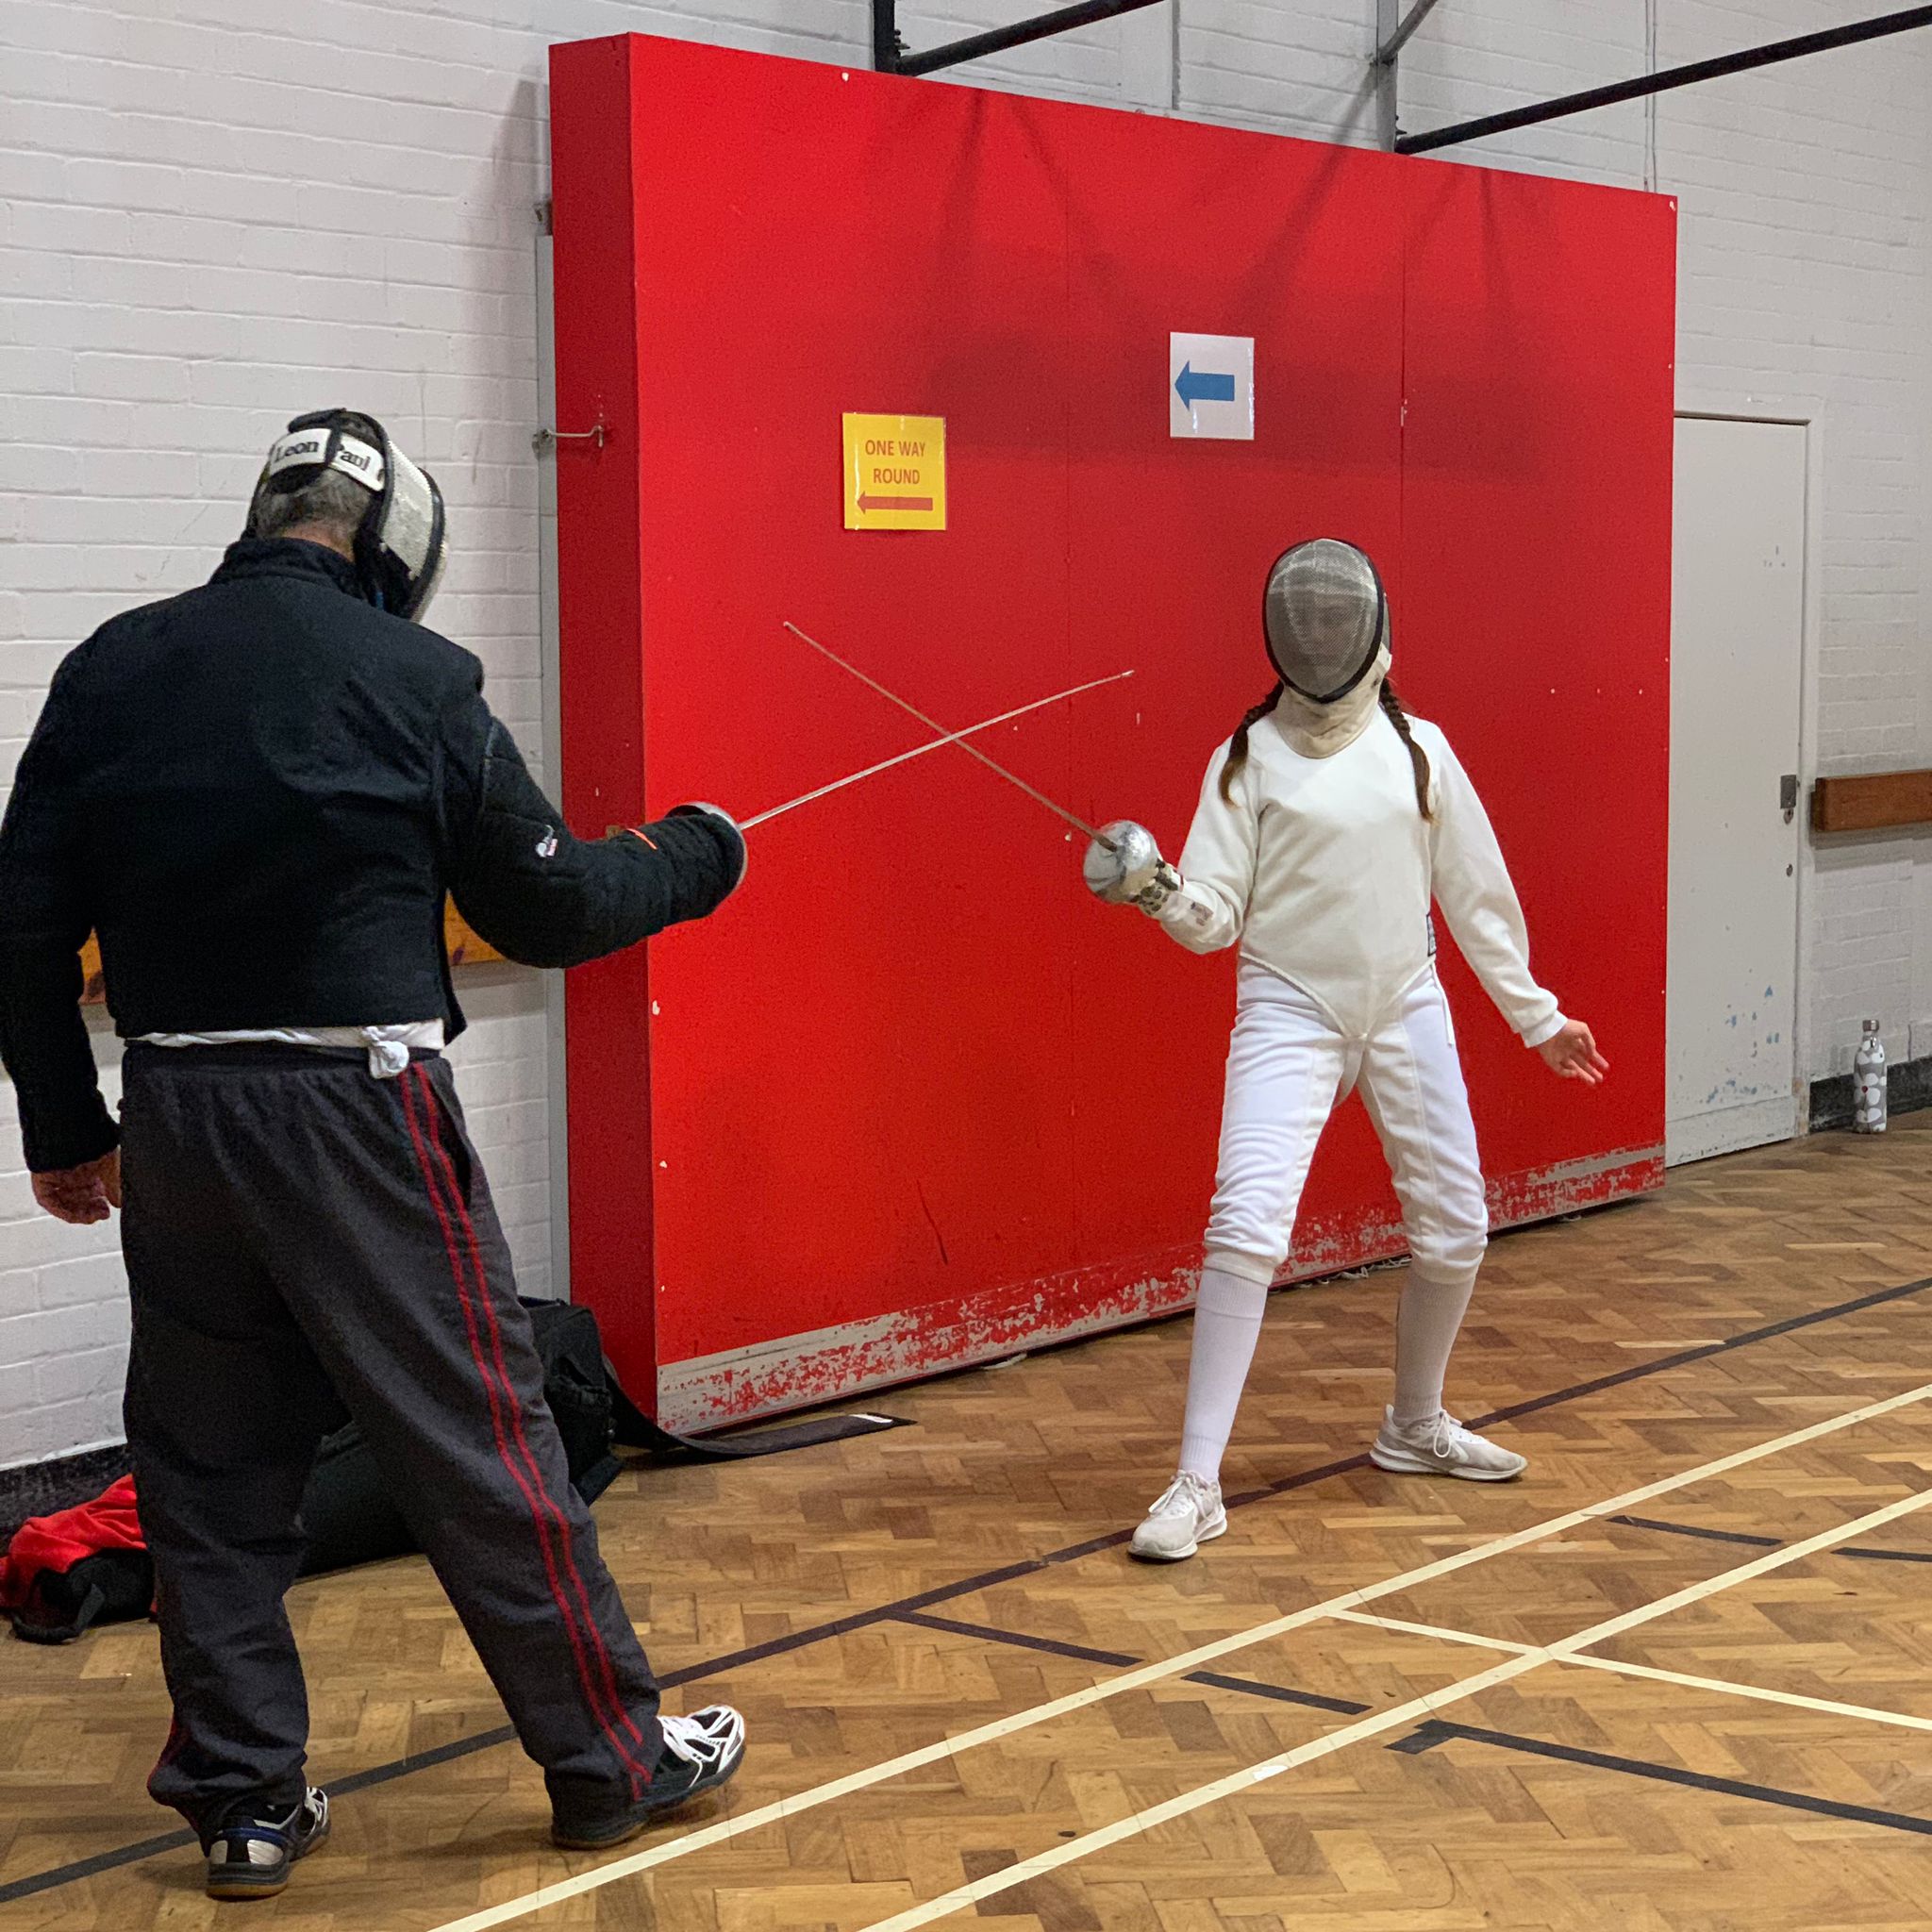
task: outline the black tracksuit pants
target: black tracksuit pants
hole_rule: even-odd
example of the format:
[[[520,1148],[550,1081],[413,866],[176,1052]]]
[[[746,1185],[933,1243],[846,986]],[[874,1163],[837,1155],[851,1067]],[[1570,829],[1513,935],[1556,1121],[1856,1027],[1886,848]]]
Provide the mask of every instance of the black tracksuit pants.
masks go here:
[[[208,1839],[230,1817],[281,1814],[303,1795],[308,1713],[302,1672],[282,1600],[303,1555],[298,1506],[317,1442],[348,1413],[358,1424],[559,1808],[577,1821],[624,1807],[646,1784],[661,1752],[657,1687],[569,1475],[501,1230],[443,1059],[419,1056],[398,1079],[375,1079],[364,1055],[267,1045],[173,1049],[129,1046],[124,1081],[124,1241],[134,1314],[125,1416],[142,1525],[156,1563],[162,1658],[175,1723],[149,1789]]]

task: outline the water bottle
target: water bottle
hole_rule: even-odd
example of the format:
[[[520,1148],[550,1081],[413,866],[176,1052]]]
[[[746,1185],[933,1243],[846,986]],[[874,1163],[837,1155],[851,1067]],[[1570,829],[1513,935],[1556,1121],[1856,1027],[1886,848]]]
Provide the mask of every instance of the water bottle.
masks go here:
[[[1887,1064],[1876,1020],[1867,1020],[1863,1026],[1863,1037],[1856,1056],[1854,1073],[1855,1093],[1854,1130],[1862,1133],[1883,1133],[1887,1126]]]

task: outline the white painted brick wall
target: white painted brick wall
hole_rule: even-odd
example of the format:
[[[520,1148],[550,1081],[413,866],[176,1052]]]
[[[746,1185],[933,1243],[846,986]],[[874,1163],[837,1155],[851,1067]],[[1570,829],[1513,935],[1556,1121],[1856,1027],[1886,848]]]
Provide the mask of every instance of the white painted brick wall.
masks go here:
[[[450,499],[458,546],[437,621],[485,657],[494,702],[541,765],[543,744],[536,524],[539,480],[526,440],[539,413],[531,204],[544,190],[547,44],[627,28],[862,63],[871,41],[865,0],[316,0],[269,29],[251,0],[1,0],[0,403],[0,792],[59,654],[117,608],[200,581],[235,528],[259,451],[292,410],[341,399],[375,410],[435,469]],[[1925,494],[1932,456],[1932,38],[1919,36],[1667,97],[1655,107],[1656,185],[1680,195],[1683,393],[1738,410],[1798,402],[1822,413],[1825,468],[1812,707],[1822,770],[1926,760],[1932,727],[1932,524]],[[1374,0],[1186,0],[982,63],[974,82],[1367,144],[1374,141]],[[124,1290],[109,1233],[60,1228],[29,1211],[8,1089],[0,1082],[0,1464],[115,1438],[125,1336]],[[1647,41],[1644,0],[1446,0],[1409,45],[1401,76],[1405,125],[1416,129],[1642,71]],[[1902,1053],[1908,1020],[1932,1021],[1932,864],[1910,839],[1831,853],[1810,881],[1811,1073],[1840,1068],[1861,1016],[1878,1011]],[[549,1288],[550,1161],[543,991],[536,976],[509,973],[468,993],[475,1027],[456,1050],[473,1128],[487,1157],[526,1289]],[[1639,103],[1464,149],[1462,158],[1639,186],[1651,178],[1652,111]],[[1846,10],[1808,0],[1656,1],[1663,65],[1830,24]],[[917,49],[1018,16],[1035,0],[952,0],[901,8],[901,31]]]
[[[626,29],[692,35],[798,55],[851,58],[870,42],[859,0],[741,0],[702,20],[688,10],[591,0],[461,0],[416,6],[315,0],[269,30],[251,0],[67,5],[65,0],[0,0],[0,800],[58,657],[113,611],[204,579],[235,530],[261,451],[293,411],[341,400],[373,409],[434,470],[449,499],[458,545],[436,621],[486,659],[491,698],[541,772],[544,758],[536,538],[534,204],[546,186],[546,50],[551,42]],[[112,1230],[68,1229],[31,1210],[9,1089],[0,1082],[0,1465],[117,1439],[127,1320]],[[454,1050],[471,1124],[488,1163],[525,1292],[551,1288],[544,992],[536,975],[508,973],[464,991],[474,1026]]]

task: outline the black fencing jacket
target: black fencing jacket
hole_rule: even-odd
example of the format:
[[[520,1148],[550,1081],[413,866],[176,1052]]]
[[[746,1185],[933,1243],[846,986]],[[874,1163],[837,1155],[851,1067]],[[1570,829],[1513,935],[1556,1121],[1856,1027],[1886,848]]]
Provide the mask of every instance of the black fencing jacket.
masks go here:
[[[442,941],[445,893],[480,936],[512,959],[543,967],[580,963],[714,909],[739,880],[744,847],[728,822],[696,811],[591,842],[574,839],[484,701],[479,660],[430,630],[375,609],[357,594],[353,565],[331,550],[301,541],[241,541],[205,587],[115,617],[63,660],[22,761],[0,833],[0,1055],[16,1087],[28,1167],[37,1172],[80,1165],[116,1144],[80,1011],[80,950],[91,929],[100,940],[108,1005],[121,1035],[443,1021],[451,1038],[463,1026]]]

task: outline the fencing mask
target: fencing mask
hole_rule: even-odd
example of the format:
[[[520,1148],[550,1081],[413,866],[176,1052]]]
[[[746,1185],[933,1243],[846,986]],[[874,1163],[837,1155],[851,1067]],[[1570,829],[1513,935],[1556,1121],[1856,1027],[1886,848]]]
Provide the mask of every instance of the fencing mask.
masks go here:
[[[368,493],[369,500],[355,540],[355,560],[362,596],[377,608],[408,619],[421,619],[440,583],[445,559],[445,518],[442,499],[435,481],[393,445],[379,422],[356,412],[333,408],[297,417],[270,450],[254,499],[298,493],[332,472],[347,477]]]
[[[1298,543],[1284,553],[1270,570],[1264,593],[1264,630],[1270,657],[1288,689],[1315,705],[1333,704],[1354,691],[1372,672],[1387,639],[1388,618],[1386,599],[1375,567],[1364,552],[1338,539],[1323,538]]]

